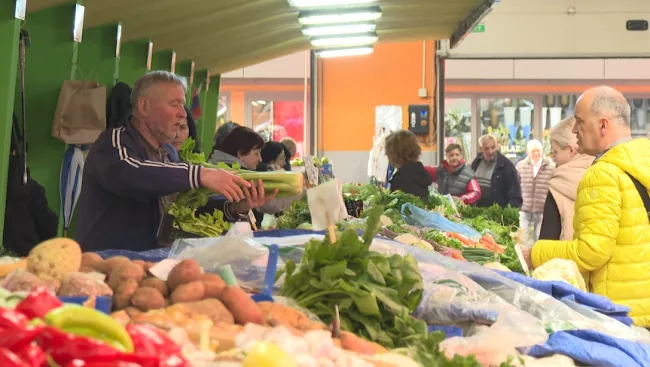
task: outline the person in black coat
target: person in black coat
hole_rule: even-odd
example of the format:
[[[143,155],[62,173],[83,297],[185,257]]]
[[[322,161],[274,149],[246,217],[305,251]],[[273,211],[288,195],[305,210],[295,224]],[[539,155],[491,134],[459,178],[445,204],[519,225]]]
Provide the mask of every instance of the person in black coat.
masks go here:
[[[33,247],[46,240],[56,237],[58,230],[58,217],[49,207],[45,194],[45,189],[28,174],[27,184],[23,185],[21,163],[12,140],[12,147],[9,162],[5,216],[3,238],[3,246],[17,255],[22,257],[27,256]]]
[[[479,183],[481,189],[482,195],[476,205],[483,207],[490,206],[496,204],[502,207],[506,207],[509,205],[516,208],[520,208],[523,202],[519,176],[514,164],[507,158],[498,151],[498,146],[497,139],[492,135],[484,135],[479,140],[479,144],[481,152],[473,162],[471,166]]]
[[[427,202],[429,193],[429,187],[433,182],[432,178],[419,160],[421,153],[421,149],[416,136],[411,132],[407,130],[402,130],[391,134],[386,138],[385,151],[391,165],[397,169],[390,181],[390,191],[400,191],[420,197]]]
[[[258,166],[256,170],[261,172],[268,171],[287,170],[286,163],[286,159],[287,155],[286,150],[287,148],[281,143],[273,141],[270,141],[265,143],[261,150],[261,154],[262,162]]]

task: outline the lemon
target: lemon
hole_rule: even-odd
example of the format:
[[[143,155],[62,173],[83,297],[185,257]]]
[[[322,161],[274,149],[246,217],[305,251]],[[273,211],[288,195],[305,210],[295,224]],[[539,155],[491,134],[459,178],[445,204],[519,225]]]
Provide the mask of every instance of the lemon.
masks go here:
[[[291,357],[282,349],[272,343],[266,342],[261,342],[254,346],[247,354],[243,362],[242,367],[297,367],[295,360]]]

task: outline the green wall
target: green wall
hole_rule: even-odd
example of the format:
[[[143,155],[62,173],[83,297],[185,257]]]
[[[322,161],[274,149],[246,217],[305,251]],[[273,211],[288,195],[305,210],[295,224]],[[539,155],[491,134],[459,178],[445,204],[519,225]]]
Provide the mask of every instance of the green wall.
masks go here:
[[[148,71],[147,66],[147,62],[149,47],[149,40],[141,40],[125,43],[123,43],[120,48],[119,67],[119,75],[117,80],[125,83],[132,87],[134,83],[137,79]]]
[[[10,144],[11,129],[18,61],[18,44],[20,24],[20,20],[14,18],[15,10],[15,1],[4,0],[0,0],[0,56],[0,99],[0,143],[2,148],[0,155],[0,236],[4,226],[5,200],[6,194],[8,163],[8,152]]]
[[[94,80],[107,87],[107,96],[116,80],[122,81],[132,86],[137,78],[148,72],[147,63],[149,51],[149,40],[139,40],[120,45],[120,56],[116,56],[119,24],[115,24],[84,30],[81,44],[74,42],[72,32],[76,4],[73,2],[29,14],[24,27],[29,31],[32,44],[27,50],[26,59],[25,88],[28,149],[27,159],[33,178],[45,187],[50,208],[61,215],[59,191],[60,169],[66,145],[51,136],[52,125],[61,86],[64,80],[77,79]],[[17,71],[18,61],[18,36],[20,21],[13,18],[15,4],[13,0],[0,0],[0,82],[0,127],[0,143],[4,147],[0,156],[0,209],[4,209],[9,140],[11,129],[11,115],[14,111],[21,117],[21,93]],[[200,96],[203,113],[199,126],[203,149],[207,151],[211,148],[216,122],[216,110],[218,106],[219,76],[212,77],[209,89],[203,84]],[[152,70],[172,70],[172,51],[162,51],[152,55]],[[176,64],[178,74],[189,77],[192,72],[191,61],[182,61]],[[204,69],[195,73],[193,87],[205,82],[209,75]],[[0,210],[0,235],[2,230],[4,210]],[[188,105],[190,101],[192,88],[188,92]],[[74,220],[69,235],[73,236]]]

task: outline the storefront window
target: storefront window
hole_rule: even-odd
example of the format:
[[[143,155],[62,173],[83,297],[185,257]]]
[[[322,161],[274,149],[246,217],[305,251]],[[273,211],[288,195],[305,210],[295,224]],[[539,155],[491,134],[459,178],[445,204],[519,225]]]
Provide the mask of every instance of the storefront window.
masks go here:
[[[478,103],[480,119],[479,122],[479,135],[492,134],[497,137],[502,153],[513,160],[517,160],[525,155],[526,145],[530,139],[535,139],[535,126],[534,99],[514,98],[479,98]]]
[[[550,130],[562,120],[575,115],[575,105],[579,95],[546,95],[544,98],[544,106],[542,109],[542,116],[544,131],[544,144],[546,153],[550,152],[550,143],[549,136]],[[631,107],[631,113],[630,124],[633,136],[648,136],[648,132],[650,116],[649,110],[650,108],[650,100],[642,97],[627,97],[629,103]]]
[[[445,103],[445,145],[456,143],[462,146],[464,154],[466,160],[471,160],[472,149],[471,128],[471,119],[472,115],[471,106],[472,102],[471,98],[446,98]]]
[[[282,101],[258,100],[251,103],[252,128],[262,136],[266,142],[267,140],[280,141],[285,138],[289,137],[296,141],[298,157],[304,154],[304,101]]]

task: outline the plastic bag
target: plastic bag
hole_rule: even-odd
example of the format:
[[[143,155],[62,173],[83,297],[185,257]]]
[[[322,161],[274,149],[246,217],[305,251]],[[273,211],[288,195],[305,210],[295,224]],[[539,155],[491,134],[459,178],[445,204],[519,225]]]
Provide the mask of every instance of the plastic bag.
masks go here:
[[[468,226],[459,223],[455,223],[445,218],[444,216],[437,212],[430,212],[415,206],[409,203],[407,203],[402,206],[401,212],[406,223],[420,227],[433,228],[441,231],[457,233],[465,236],[474,241],[480,240],[481,234],[474,229]]]
[[[375,239],[370,249],[387,254],[398,254],[402,255],[411,254],[415,257],[425,278],[430,269],[423,264],[434,264],[456,271],[470,278],[487,291],[496,295],[511,305],[536,317],[544,324],[548,332],[563,330],[594,330],[611,336],[650,344],[649,333],[644,330],[633,329],[612,318],[593,317],[588,313],[577,312],[562,302],[544,293],[509,279],[490,269],[485,268],[477,264],[457,261],[433,252],[403,245],[387,239]],[[587,308],[576,303],[576,307]]]

